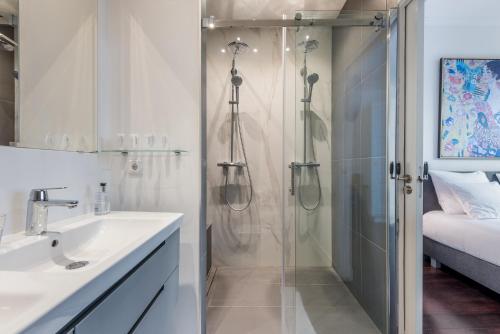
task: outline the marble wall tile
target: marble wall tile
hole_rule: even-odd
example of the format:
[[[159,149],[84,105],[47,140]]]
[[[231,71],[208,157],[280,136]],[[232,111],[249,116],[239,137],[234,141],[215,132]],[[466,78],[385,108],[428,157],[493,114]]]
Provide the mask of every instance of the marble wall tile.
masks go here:
[[[228,29],[209,32],[207,54],[208,99],[207,103],[208,191],[207,223],[213,225],[213,253],[215,266],[279,266],[281,259],[280,247],[281,243],[281,223],[280,214],[282,181],[281,183],[282,167],[281,159],[282,145],[282,95],[281,34],[280,29],[262,29],[240,30]],[[230,160],[230,89],[230,74],[232,55],[226,45],[238,38],[249,45],[248,51],[236,58],[236,68],[244,80],[240,90],[240,122],[254,191],[252,202],[248,210],[239,213],[231,211],[225,204],[225,177],[221,168],[216,163]],[[250,187],[247,170],[241,170],[238,177],[234,178],[234,170],[230,170],[230,189],[243,194],[242,200],[238,200],[228,192],[227,199],[236,207],[241,208],[249,198]],[[245,161],[239,137],[235,135],[235,160]]]
[[[319,171],[322,194],[321,207],[312,214],[303,210],[295,211],[296,197],[288,198],[287,223],[295,228],[287,232],[285,243],[290,264],[304,264],[312,266],[327,266],[331,264],[331,144],[331,29],[302,30],[298,32],[292,29],[287,32],[287,41],[286,64],[282,63],[282,29],[220,29],[209,32],[207,48],[208,94],[207,108],[208,130],[207,138],[208,154],[208,224],[212,224],[214,230],[213,243],[214,265],[219,266],[281,266],[283,235],[282,234],[281,192],[288,184],[283,184],[283,173],[290,172],[283,162],[283,149],[287,151],[287,159],[291,162],[302,158],[303,143],[303,107],[299,100],[302,96],[303,90],[299,72],[303,61],[303,51],[295,48],[295,41],[301,41],[307,37],[320,40],[320,47],[308,56],[310,73],[317,72],[321,77],[314,89],[311,126],[307,134],[312,130],[316,158],[321,164]],[[249,45],[248,52],[237,57],[236,66],[244,81],[240,89],[240,119],[254,191],[252,203],[247,211],[238,213],[230,211],[225,202],[224,192],[225,177],[221,168],[216,163],[230,160],[230,74],[232,55],[225,46],[238,38]],[[299,186],[307,204],[315,204],[318,186],[316,175],[304,172]],[[248,171],[242,170],[231,188],[248,199],[249,191]],[[235,159],[240,160],[244,159],[239,137],[235,139]],[[237,197],[227,196],[235,206],[240,208],[246,200],[237,201]],[[283,72],[286,68],[288,81],[283,83]],[[308,153],[312,152],[311,142],[308,141]],[[284,99],[283,88],[285,83],[287,94]],[[235,180],[232,170],[228,180]],[[282,113],[287,102],[286,115]],[[285,138],[282,131],[287,126]]]

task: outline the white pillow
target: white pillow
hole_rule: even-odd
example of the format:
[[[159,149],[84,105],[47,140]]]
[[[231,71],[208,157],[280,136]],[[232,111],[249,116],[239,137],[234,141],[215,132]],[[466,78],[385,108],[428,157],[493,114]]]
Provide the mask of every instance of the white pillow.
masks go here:
[[[482,183],[474,184],[468,183],[456,184],[451,187],[454,194],[459,202],[461,203],[464,210],[469,216],[475,219],[500,219],[500,184],[496,182],[491,182],[487,184]]]
[[[480,171],[471,173],[460,173],[444,171],[438,171],[432,170],[430,173],[435,188],[439,203],[446,214],[464,214],[464,209],[451,190],[451,185],[462,183],[490,183],[485,173]]]

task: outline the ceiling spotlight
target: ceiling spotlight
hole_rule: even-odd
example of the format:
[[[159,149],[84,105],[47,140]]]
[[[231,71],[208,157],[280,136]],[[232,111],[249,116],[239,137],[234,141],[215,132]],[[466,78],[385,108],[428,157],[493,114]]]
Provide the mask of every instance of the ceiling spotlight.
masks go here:
[[[226,49],[222,48],[224,49],[221,49],[221,53],[226,53]]]
[[[214,16],[210,16],[208,20],[208,28],[210,29],[214,29],[215,27],[215,18]]]
[[[286,52],[288,52],[290,51],[290,47],[286,47],[285,51],[286,49]]]
[[[254,48],[253,51],[254,53],[258,53],[258,49],[256,48]]]
[[[308,35],[306,35],[306,40],[309,40],[310,38],[310,36]]]
[[[241,41],[241,38],[239,37],[236,38],[237,41]]]

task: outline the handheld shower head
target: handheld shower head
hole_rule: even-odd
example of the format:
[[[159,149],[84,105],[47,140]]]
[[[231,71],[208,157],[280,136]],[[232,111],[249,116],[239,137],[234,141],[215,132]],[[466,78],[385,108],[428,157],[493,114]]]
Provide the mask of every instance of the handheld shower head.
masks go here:
[[[232,85],[238,88],[242,85],[243,81],[242,77],[237,75],[233,75],[235,76],[232,76],[231,81]]]
[[[307,80],[310,86],[312,86],[318,82],[319,80],[319,75],[316,73],[312,73],[312,74],[308,76]]]
[[[312,99],[312,95],[313,87],[319,80],[319,76],[317,73],[313,73],[307,77],[307,81],[309,85],[309,103]]]

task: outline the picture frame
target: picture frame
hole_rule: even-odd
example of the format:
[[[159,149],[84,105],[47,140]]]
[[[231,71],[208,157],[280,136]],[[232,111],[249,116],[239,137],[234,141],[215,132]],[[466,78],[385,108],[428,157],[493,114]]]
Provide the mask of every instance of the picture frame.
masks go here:
[[[448,159],[500,159],[500,59],[460,58],[442,58],[440,72],[439,125],[439,143],[438,151],[439,158]]]

